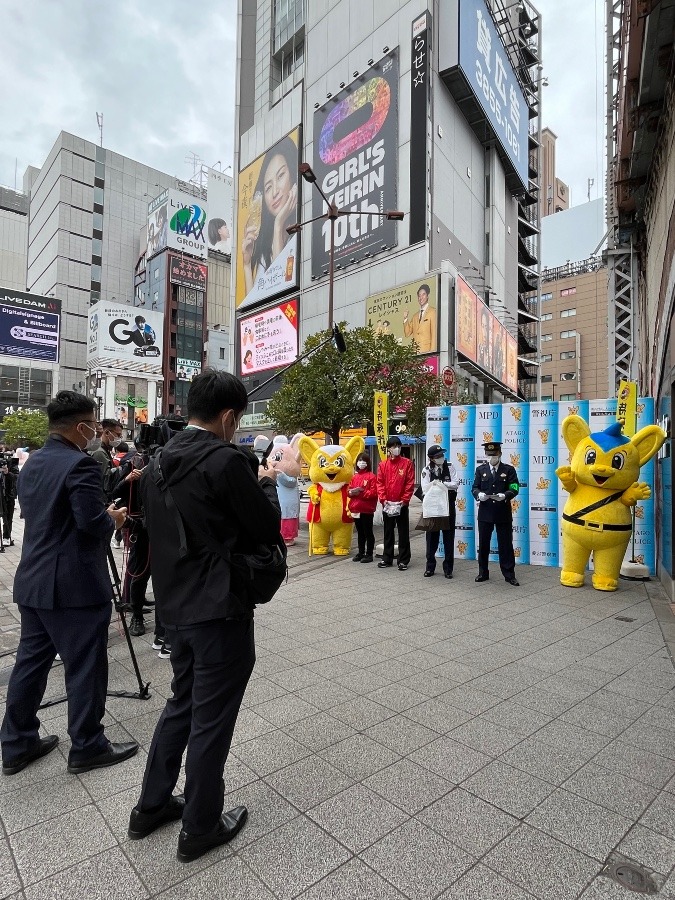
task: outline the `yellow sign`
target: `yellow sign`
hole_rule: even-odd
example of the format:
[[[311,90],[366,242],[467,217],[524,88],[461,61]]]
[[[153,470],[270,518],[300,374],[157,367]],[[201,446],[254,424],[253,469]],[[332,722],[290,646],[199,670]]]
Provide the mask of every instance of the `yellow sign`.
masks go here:
[[[438,276],[426,276],[425,278],[369,296],[366,300],[366,324],[377,334],[393,334],[400,344],[410,346],[414,341],[419,354],[438,353]]]
[[[388,438],[388,392],[380,391],[374,391],[374,430],[377,445],[381,461],[386,458],[386,445]]]
[[[637,383],[623,380],[620,383],[617,398],[617,410],[616,417],[622,424],[623,434],[630,438],[635,435],[637,428]]]

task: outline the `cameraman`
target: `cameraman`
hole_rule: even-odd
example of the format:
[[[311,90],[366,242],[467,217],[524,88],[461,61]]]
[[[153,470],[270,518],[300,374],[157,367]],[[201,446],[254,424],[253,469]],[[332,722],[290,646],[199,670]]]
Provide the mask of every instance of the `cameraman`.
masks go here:
[[[3,537],[6,543],[10,546],[14,546],[14,542],[12,538],[12,527],[15,507],[15,503],[17,498],[17,484],[19,472],[18,465],[18,458],[14,457],[6,458],[5,463],[0,469],[1,479],[3,527],[4,532]]]

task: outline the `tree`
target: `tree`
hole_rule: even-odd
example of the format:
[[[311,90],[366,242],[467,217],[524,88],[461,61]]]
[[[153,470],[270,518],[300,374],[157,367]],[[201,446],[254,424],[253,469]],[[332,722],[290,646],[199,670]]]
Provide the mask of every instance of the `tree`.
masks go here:
[[[377,335],[368,327],[349,329],[343,324],[341,328],[347,347],[346,353],[339,354],[331,343],[319,350],[302,363],[290,369],[283,377],[282,386],[269,402],[268,414],[275,428],[286,433],[323,431],[337,443],[341,429],[373,421],[374,390],[389,390],[389,412],[402,411],[407,419],[409,434],[424,435],[426,428],[426,408],[439,402],[440,380],[425,368],[423,358],[418,356],[414,347],[400,345],[393,335]],[[308,337],[303,348],[304,353],[326,340],[328,333],[320,333]]]
[[[48,435],[48,420],[46,415],[40,410],[19,409],[4,416],[1,427],[5,432],[4,441],[7,445],[15,447],[19,446],[31,449],[38,449],[44,445]]]

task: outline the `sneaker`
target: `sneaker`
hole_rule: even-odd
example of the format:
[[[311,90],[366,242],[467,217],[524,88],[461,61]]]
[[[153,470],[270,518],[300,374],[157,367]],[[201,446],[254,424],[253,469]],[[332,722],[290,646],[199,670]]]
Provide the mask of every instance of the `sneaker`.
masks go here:
[[[145,628],[143,618],[137,616],[133,616],[130,623],[129,629],[129,633],[133,636],[141,636],[145,634]]]
[[[162,659],[166,659],[170,658],[171,648],[170,644],[164,643],[157,656]]]
[[[164,643],[163,639],[156,637],[155,637],[151,646],[153,650],[157,650],[158,651],[162,649],[164,645]]]

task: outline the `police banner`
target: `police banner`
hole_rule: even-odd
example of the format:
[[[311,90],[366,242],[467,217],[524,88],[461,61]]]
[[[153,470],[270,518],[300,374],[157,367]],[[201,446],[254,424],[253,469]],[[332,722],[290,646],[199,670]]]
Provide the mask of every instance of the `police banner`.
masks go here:
[[[518,495],[511,501],[513,520],[513,544],[516,563],[522,563],[528,561],[530,557],[529,528],[529,470],[527,463],[529,456],[529,411],[527,403],[515,403],[501,406],[502,461],[513,466],[518,476],[520,486]]]
[[[574,400],[572,401],[558,401],[558,408],[557,449],[558,466],[563,466],[571,464],[571,456],[563,439],[561,427],[565,417],[572,415],[578,415],[589,423],[589,400]],[[558,508],[561,514],[569,494],[563,487],[562,482],[556,476],[558,495]],[[559,517],[558,526],[558,566],[562,567],[563,556],[561,526]]]
[[[476,415],[476,407],[472,405],[448,407],[451,411],[450,424],[450,447],[449,460],[456,468],[459,481],[456,506],[455,557],[462,559],[475,559],[477,550],[475,523],[475,503],[471,490],[473,482],[476,463],[475,433]]]

